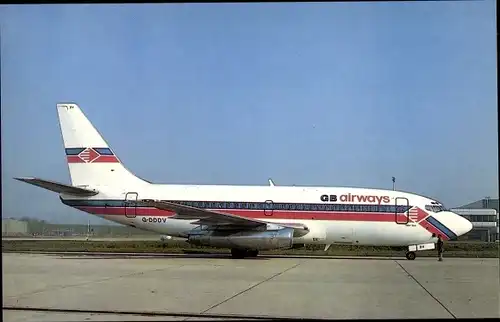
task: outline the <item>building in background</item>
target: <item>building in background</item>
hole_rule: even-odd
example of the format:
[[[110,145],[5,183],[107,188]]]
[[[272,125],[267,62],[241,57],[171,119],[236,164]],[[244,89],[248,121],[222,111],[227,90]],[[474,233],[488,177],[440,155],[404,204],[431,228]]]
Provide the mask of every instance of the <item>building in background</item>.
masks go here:
[[[28,223],[25,221],[18,220],[14,219],[2,219],[2,236],[23,236],[28,234]]]
[[[461,240],[468,240],[495,241],[499,239],[499,228],[500,224],[499,219],[499,199],[492,199],[488,197],[450,210],[462,216],[472,222],[474,228],[468,233],[460,237]]]

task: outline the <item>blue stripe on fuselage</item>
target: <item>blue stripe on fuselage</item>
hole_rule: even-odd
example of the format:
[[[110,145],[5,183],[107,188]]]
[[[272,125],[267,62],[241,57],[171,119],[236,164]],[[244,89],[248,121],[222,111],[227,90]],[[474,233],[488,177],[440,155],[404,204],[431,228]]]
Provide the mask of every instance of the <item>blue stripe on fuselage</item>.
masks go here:
[[[289,211],[310,211],[333,212],[353,212],[394,213],[396,212],[401,213],[409,210],[412,206],[404,206],[384,205],[371,205],[349,204],[319,203],[279,203],[251,202],[232,202],[210,201],[172,201],[164,200],[173,203],[205,209],[220,209],[228,210],[232,209],[253,210],[266,210]],[[87,206],[94,207],[125,207],[125,200],[67,200],[61,199],[64,204],[74,207],[83,207]],[[134,201],[127,201],[127,207],[134,206]],[[137,206],[142,207],[139,203]]]
[[[442,232],[450,239],[456,238],[457,236],[456,234],[435,218],[431,216],[430,216],[425,220]]]

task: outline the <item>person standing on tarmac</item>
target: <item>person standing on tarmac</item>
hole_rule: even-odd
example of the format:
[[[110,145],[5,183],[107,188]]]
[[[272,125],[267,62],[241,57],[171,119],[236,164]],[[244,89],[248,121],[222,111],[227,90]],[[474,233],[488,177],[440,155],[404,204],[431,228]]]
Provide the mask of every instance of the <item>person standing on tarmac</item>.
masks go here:
[[[443,245],[444,245],[443,241],[441,237],[441,235],[438,235],[437,247],[438,255],[438,261],[443,261]]]

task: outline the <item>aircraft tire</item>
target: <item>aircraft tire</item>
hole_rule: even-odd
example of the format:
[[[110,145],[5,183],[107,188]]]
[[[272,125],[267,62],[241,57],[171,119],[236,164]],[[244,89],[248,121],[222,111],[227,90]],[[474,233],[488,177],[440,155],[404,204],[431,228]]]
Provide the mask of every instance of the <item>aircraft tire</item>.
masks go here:
[[[415,260],[416,256],[416,253],[411,251],[406,253],[406,258],[409,260]]]
[[[231,254],[232,258],[237,259],[242,259],[247,255],[247,251],[243,249],[231,249]]]
[[[258,250],[248,250],[247,252],[247,256],[250,257],[257,257],[259,252]]]

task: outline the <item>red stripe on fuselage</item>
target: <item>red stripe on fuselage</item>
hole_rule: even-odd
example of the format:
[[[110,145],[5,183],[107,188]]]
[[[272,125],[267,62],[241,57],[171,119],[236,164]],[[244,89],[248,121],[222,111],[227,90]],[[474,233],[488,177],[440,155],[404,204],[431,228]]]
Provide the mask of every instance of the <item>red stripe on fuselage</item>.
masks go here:
[[[434,233],[436,237],[439,235],[441,235],[444,240],[449,240],[448,236],[435,227],[427,221],[426,220],[422,220],[419,224],[424,228],[431,233]]]
[[[414,207],[409,210],[409,215],[410,219],[414,219],[415,222],[419,222],[424,219],[428,216],[428,213],[418,207]]]
[[[352,221],[392,222],[396,220],[394,213],[350,212],[337,212],[287,211],[277,210],[273,211],[272,215],[266,216],[263,210],[245,210],[237,209],[229,211],[217,209],[213,211],[241,216],[242,217],[256,219],[265,219],[312,220]],[[88,206],[78,206],[77,208],[83,211],[94,214],[125,216],[125,207],[110,207]],[[135,213],[136,216],[171,216],[175,213],[155,208],[137,207]],[[406,222],[406,217],[399,213],[398,218],[398,222]],[[132,208],[127,208],[127,214],[129,215],[134,213]]]

